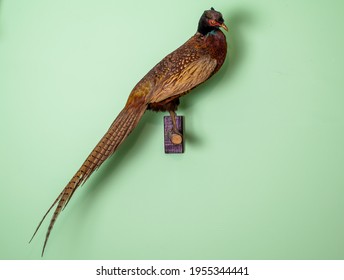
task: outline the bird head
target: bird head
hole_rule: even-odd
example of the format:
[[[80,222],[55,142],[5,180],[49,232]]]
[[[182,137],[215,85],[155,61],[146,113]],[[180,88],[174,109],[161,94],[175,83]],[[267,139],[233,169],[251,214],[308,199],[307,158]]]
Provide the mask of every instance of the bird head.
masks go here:
[[[221,27],[227,31],[228,31],[228,27],[224,24],[224,20],[221,13],[217,11],[213,8],[209,9],[211,10],[206,10],[202,15],[199,22],[198,28],[198,32],[202,33],[204,35],[214,30],[216,30],[220,28]]]

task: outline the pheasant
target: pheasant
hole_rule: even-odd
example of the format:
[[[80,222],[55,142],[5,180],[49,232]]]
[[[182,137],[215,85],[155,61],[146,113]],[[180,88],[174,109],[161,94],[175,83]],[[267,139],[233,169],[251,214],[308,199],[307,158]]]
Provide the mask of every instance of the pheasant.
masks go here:
[[[111,156],[137,125],[146,110],[161,111],[168,111],[171,117],[173,126],[173,133],[180,134],[176,126],[176,116],[175,112],[179,104],[179,98],[187,93],[194,88],[208,79],[220,69],[223,64],[226,57],[227,49],[226,38],[220,27],[228,31],[221,13],[212,8],[203,12],[199,21],[197,32],[187,41],[184,44],[164,58],[143,77],[132,90],[124,107],[107,131],[76,173],[58,196],[41,220],[30,241],[31,242],[46,217],[52,208],[57,205],[51,219],[46,235],[42,251],[43,256],[50,234],[61,211],[65,208],[72,197],[76,189],[86,181],[96,169],[98,169],[105,160]]]

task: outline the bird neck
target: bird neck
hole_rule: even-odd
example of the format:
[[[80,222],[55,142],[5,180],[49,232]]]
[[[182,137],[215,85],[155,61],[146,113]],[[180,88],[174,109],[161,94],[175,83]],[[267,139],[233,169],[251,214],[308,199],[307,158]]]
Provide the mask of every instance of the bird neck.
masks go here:
[[[199,22],[197,32],[201,33],[203,35],[208,35],[209,33],[213,33],[213,35],[215,31],[219,30],[219,28],[218,27],[210,26],[205,17],[201,17],[200,21]]]
[[[204,25],[200,22],[199,27],[198,25],[198,29],[197,31],[203,35],[213,34],[218,30],[220,29],[216,28],[212,27],[214,26]]]

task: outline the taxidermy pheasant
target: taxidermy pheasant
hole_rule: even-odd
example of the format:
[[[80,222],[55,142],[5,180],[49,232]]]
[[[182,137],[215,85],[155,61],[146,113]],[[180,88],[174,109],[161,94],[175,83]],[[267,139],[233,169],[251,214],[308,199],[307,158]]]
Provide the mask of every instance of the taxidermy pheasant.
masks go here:
[[[176,127],[175,112],[179,104],[179,98],[187,93],[194,88],[208,79],[220,69],[224,62],[227,51],[226,37],[220,29],[220,27],[228,31],[221,13],[212,8],[203,13],[199,21],[197,33],[180,47],[168,55],[144,76],[134,88],[130,94],[126,104],[106,133],[87,158],[80,168],[59,195],[48,210],[39,224],[30,241],[30,243],[37,232],[43,221],[52,208],[57,205],[50,222],[46,235],[42,251],[42,257],[50,235],[50,234],[58,216],[68,203],[73,195],[76,189],[86,181],[90,176],[109,156],[113,154],[120,145],[137,125],[146,110],[161,111],[168,111],[171,115],[174,133],[180,134]]]

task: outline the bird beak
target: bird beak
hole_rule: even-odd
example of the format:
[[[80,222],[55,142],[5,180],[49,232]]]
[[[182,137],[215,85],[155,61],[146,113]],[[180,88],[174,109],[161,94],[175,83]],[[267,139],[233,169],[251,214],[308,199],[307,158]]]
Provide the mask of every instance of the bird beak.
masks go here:
[[[221,27],[225,30],[228,31],[228,27],[223,23],[219,26]]]

